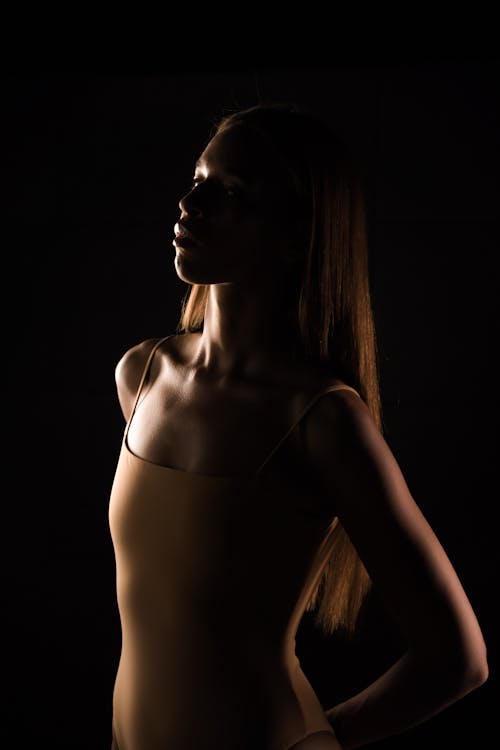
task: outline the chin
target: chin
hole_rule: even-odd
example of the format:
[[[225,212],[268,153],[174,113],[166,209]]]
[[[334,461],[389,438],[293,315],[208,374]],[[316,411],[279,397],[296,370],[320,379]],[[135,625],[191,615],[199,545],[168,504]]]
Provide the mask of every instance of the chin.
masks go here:
[[[174,264],[176,272],[179,278],[186,283],[202,285],[232,283],[237,281],[237,274],[228,271],[228,264],[220,264],[219,269],[214,262],[210,259],[210,267],[206,266],[203,259],[198,255],[187,253],[177,252],[175,257]]]
[[[227,280],[220,275],[216,276],[213,272],[206,271],[206,272],[200,269],[182,262],[175,261],[175,269],[179,279],[188,284],[207,285],[221,283],[228,283]]]

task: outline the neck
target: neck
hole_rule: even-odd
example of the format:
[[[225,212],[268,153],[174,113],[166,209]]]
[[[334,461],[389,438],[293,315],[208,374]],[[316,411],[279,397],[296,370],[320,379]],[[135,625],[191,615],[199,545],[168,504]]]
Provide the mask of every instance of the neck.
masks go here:
[[[210,285],[205,313],[203,331],[198,342],[195,358],[195,368],[216,379],[240,378],[259,378],[272,369],[289,366],[295,361],[295,331],[285,303],[285,295],[275,281],[271,287],[260,288],[256,294],[255,287],[248,288],[238,283],[216,284]]]

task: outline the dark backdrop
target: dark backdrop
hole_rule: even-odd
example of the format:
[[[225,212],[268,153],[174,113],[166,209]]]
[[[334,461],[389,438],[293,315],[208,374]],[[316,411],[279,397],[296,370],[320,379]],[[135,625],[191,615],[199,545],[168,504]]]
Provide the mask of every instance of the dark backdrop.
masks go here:
[[[114,367],[125,350],[142,339],[174,333],[185,285],[175,274],[171,231],[178,214],[178,200],[186,188],[213,121],[227,109],[256,103],[260,98],[293,100],[325,118],[359,153],[366,167],[373,300],[378,331],[386,437],[418,502],[446,548],[475,609],[489,647],[490,677],[487,683],[433,719],[403,735],[373,744],[378,748],[411,750],[435,743],[455,748],[483,747],[488,741],[497,685],[496,548],[498,381],[498,61],[398,62],[385,61],[278,69],[170,69],[159,74],[121,75],[59,74],[3,77],[2,102],[4,201],[4,413],[7,417],[3,499],[3,709],[2,730],[13,735],[7,747],[107,750],[111,743],[111,699],[120,650],[114,559],[108,524],[108,500],[124,425],[115,390]],[[401,650],[399,637],[374,594],[367,603],[358,636],[350,643],[340,636],[323,638],[307,614],[300,625],[297,655],[325,707],[351,694],[388,666]]]

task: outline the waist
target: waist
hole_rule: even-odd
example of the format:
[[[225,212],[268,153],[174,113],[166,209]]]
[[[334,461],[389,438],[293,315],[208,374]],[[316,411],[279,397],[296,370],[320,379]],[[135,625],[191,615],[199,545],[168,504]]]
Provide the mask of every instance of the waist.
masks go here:
[[[228,681],[245,674],[247,679],[261,675],[264,680],[268,670],[286,676],[295,668],[297,660],[295,652],[296,641],[292,635],[278,631],[272,635],[262,624],[254,625],[252,620],[241,621],[236,619],[213,622],[208,622],[200,618],[188,620],[177,612],[171,620],[148,621],[143,612],[141,618],[128,616],[121,619],[122,645],[122,659],[137,670],[150,670],[152,674],[163,674],[168,681],[176,680],[180,686],[184,675],[189,680],[191,673],[200,681],[205,674],[209,679],[216,673],[221,680],[225,675]]]
[[[123,641],[130,645],[129,651],[139,653],[149,651],[167,661],[184,658],[185,650],[188,655],[197,653],[201,662],[205,654],[213,654],[218,659],[247,658],[250,665],[255,665],[264,659],[277,665],[290,665],[295,657],[296,634],[299,608],[291,606],[282,607],[277,601],[271,602],[262,596],[257,607],[254,598],[240,598],[236,593],[219,599],[196,595],[191,591],[184,591],[165,585],[161,593],[154,586],[118,585],[118,601]]]

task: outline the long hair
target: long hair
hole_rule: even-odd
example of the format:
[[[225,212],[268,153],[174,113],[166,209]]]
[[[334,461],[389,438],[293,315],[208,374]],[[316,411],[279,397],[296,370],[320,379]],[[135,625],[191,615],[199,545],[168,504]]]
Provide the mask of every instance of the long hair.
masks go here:
[[[226,114],[215,126],[211,137],[229,128],[239,127],[250,128],[271,146],[286,168],[290,186],[304,218],[305,233],[300,237],[301,245],[295,265],[297,282],[292,299],[291,320],[295,327],[302,360],[312,363],[322,371],[340,376],[345,383],[355,388],[366,404],[379,430],[383,432],[376,333],[370,293],[367,227],[363,178],[356,160],[348,148],[325,123],[291,105],[280,103],[258,105]],[[305,611],[316,611],[314,622],[327,636],[339,628],[354,634],[360,610],[371,583],[368,573],[338,518],[334,518],[331,526],[330,551],[326,565],[306,605]],[[202,329],[209,285],[190,285],[183,299],[177,332],[196,331]]]

